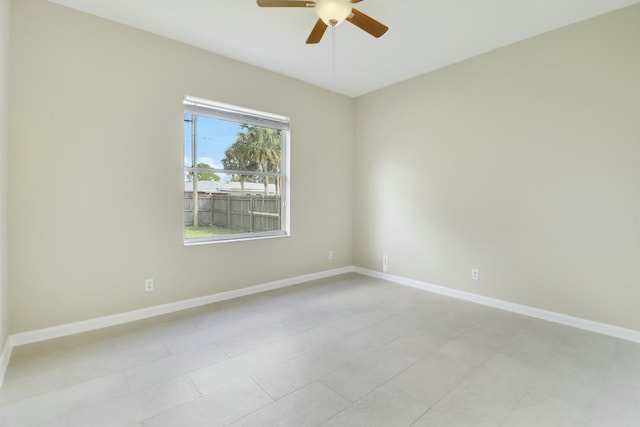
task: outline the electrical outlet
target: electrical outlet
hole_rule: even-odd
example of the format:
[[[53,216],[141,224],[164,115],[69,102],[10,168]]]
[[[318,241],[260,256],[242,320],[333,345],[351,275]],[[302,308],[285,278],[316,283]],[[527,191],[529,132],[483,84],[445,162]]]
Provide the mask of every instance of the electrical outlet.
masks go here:
[[[472,269],[471,272],[471,279],[477,281],[479,280],[479,270],[477,269]]]
[[[154,290],[154,279],[150,278],[151,279],[146,279],[144,283],[144,288],[145,292],[149,292]]]
[[[333,251],[329,251],[328,254],[328,258],[329,260],[333,260],[334,258],[334,253]]]
[[[384,273],[385,272],[386,273],[388,269],[388,258],[386,254],[384,254],[383,257],[383,263],[382,268]]]

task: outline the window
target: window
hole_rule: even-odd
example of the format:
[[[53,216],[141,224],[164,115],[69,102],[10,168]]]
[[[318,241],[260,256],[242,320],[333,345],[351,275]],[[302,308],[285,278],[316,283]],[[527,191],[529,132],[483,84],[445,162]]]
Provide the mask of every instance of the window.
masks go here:
[[[191,97],[186,97],[184,103],[184,244],[218,241],[225,241],[288,235],[288,178],[289,118]]]

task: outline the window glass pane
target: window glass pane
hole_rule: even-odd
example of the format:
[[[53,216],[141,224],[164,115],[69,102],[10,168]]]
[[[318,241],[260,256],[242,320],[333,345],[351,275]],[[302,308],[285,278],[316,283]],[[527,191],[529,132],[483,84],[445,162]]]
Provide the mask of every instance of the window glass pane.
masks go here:
[[[196,143],[195,148],[197,154],[194,166],[208,168],[224,169],[223,160],[226,156],[226,152],[233,144],[236,140],[241,130],[241,125],[238,123],[196,115],[185,114],[185,131],[184,135],[185,139],[184,143],[185,149],[185,166],[192,166],[193,160],[193,154],[194,138]]]
[[[272,191],[268,194],[264,194],[264,184],[260,182],[246,182],[243,193],[240,182],[231,182],[217,186],[217,182],[206,181],[197,183],[198,193],[197,197],[193,196],[194,182],[185,182],[184,204],[185,208],[185,239],[220,236],[231,234],[272,232],[281,230],[281,196],[275,193],[275,184],[270,184]]]
[[[184,241],[223,240],[279,234],[285,234],[284,223],[283,200],[285,182],[284,165],[285,130],[253,125],[195,114],[184,113]]]
[[[192,147],[192,143],[194,139],[193,132],[193,114],[184,114],[184,166],[189,167],[193,166],[192,163],[193,156]]]

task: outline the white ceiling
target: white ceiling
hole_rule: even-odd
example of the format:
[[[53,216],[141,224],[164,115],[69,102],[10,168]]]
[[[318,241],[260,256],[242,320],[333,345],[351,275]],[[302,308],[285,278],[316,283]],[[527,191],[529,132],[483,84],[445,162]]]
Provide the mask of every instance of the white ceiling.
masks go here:
[[[259,8],[254,0],[49,0],[56,3],[199,47],[221,55],[283,74],[350,96],[355,97],[392,84],[548,31],[636,3],[640,0],[365,0],[353,6],[391,28],[378,40],[346,21],[335,29],[335,78],[332,77],[332,41],[330,28],[319,45],[306,45],[305,41],[317,19],[313,8]]]

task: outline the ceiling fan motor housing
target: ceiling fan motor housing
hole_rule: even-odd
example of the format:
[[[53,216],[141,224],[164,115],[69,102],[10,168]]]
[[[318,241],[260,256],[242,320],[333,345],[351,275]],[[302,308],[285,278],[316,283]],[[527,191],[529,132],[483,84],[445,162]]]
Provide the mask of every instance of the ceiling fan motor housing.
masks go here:
[[[341,23],[351,14],[352,10],[351,3],[346,0],[320,0],[315,7],[316,12],[319,18],[323,20],[328,26],[335,26]]]

